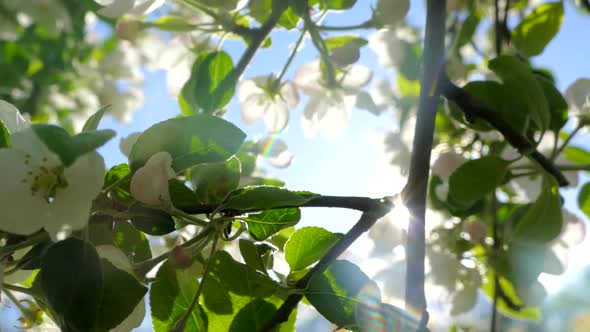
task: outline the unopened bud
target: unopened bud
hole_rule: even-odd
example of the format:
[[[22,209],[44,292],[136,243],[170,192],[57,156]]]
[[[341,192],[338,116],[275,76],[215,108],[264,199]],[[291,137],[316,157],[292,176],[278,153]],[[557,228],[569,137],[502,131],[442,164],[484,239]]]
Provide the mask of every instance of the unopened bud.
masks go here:
[[[169,254],[169,261],[172,267],[176,269],[185,269],[189,268],[192,264],[192,257],[190,249],[179,246],[176,246]]]
[[[487,233],[487,224],[479,220],[471,219],[473,220],[468,220],[463,223],[463,231],[468,234],[472,243],[477,244],[483,244]]]
[[[129,20],[125,21],[123,20],[118,22],[117,21],[116,30],[116,35],[121,39],[132,41],[138,37],[139,33],[142,29],[141,22],[133,20]]]
[[[130,190],[134,198],[143,203],[149,205],[160,205],[164,201],[170,201],[168,180],[174,177],[174,172],[171,167],[172,163],[172,158],[168,152],[158,152],[149,159],[145,165],[137,170],[131,179]]]

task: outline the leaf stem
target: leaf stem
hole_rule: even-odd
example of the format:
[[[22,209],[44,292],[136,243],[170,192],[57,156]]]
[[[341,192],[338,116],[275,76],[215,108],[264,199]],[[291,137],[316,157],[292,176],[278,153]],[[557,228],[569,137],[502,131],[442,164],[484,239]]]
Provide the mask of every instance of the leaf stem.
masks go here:
[[[44,231],[39,231],[23,241],[10,245],[5,246],[0,248],[0,258],[1,258],[17,250],[31,246],[49,239],[49,235]]]
[[[329,51],[324,41],[319,33],[318,27],[312,20],[310,16],[309,11],[305,11],[305,14],[303,15],[304,23],[304,28],[309,32],[312,42],[320,54],[322,62],[325,66],[326,79],[328,87],[332,87],[337,86],[337,82],[335,73],[335,69],[332,62],[330,58]]]
[[[218,242],[220,235],[216,234],[213,239],[211,251],[200,282],[194,297],[189,307],[181,319],[174,325],[179,326],[185,326],[186,323],[192,312],[199,301],[199,298],[203,288],[203,286],[211,268],[214,255],[216,251],[217,242]]]
[[[133,269],[136,275],[143,277],[150,271],[158,264],[166,260],[169,256],[170,252],[166,252],[154,258],[141,262],[133,264]],[[208,237],[215,229],[212,225],[204,229],[193,238],[180,245],[181,247],[188,248],[198,243],[202,240]]]
[[[124,181],[130,178],[131,176],[131,174],[129,173],[117,180],[106,188],[102,190],[102,193],[105,194],[109,193],[111,191],[121,184]]]
[[[291,64],[296,55],[301,44],[304,38],[307,31],[305,28],[304,28],[300,36],[296,42],[295,46],[287,61],[283,67],[281,71],[276,80],[276,82],[280,83],[287,70]]]
[[[361,29],[369,29],[374,28],[374,24],[373,20],[368,20],[364,22],[359,24],[347,26],[334,26],[318,25],[316,26],[318,30],[329,31],[345,31]]]
[[[576,127],[569,135],[564,141],[562,145],[557,149],[553,152],[550,159],[553,161],[559,156],[571,141],[574,137],[584,126],[579,124]]]
[[[206,221],[199,218],[193,216],[171,205],[169,206],[163,207],[165,211],[176,217],[183,219],[189,223],[192,224],[199,226],[204,228],[209,226],[210,223]]]

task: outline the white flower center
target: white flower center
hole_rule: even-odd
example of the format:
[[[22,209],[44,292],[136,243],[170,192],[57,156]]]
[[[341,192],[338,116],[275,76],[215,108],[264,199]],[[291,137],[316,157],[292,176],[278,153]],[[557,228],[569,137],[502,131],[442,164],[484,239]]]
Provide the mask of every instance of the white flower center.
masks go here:
[[[20,181],[25,184],[28,184],[31,195],[43,198],[48,203],[52,203],[56,196],[58,189],[66,188],[68,184],[64,176],[64,168],[62,165],[56,166],[48,166],[48,158],[44,157],[40,166],[34,163],[29,154],[26,154],[24,164],[28,170],[25,177]]]

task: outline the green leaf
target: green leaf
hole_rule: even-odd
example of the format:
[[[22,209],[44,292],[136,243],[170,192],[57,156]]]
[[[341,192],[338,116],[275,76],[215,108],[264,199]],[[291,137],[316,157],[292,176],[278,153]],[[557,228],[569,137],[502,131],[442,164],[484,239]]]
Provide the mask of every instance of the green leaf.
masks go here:
[[[307,299],[315,308],[321,314],[327,319],[338,326],[344,326],[350,328],[356,326],[355,312],[361,299],[368,295],[374,301],[381,302],[378,287],[368,276],[364,274],[358,266],[346,260],[336,260],[323,274],[314,276],[311,280],[307,288],[304,292]]]
[[[198,0],[197,2],[201,3],[207,6],[224,10],[229,11],[235,10],[237,6],[238,2],[238,0]]]
[[[519,310],[506,303],[504,299],[500,297],[497,302],[498,310],[509,317],[524,320],[530,320],[539,321],[541,318],[541,310],[537,307],[525,307]],[[499,277],[500,284],[506,296],[510,299],[513,304],[520,305],[523,303],[518,296],[511,282],[505,278]],[[482,286],[482,289],[484,293],[490,300],[493,299],[494,293],[494,278],[492,272],[488,272]]]
[[[10,133],[3,122],[0,119],[0,148],[5,148],[10,146]]]
[[[301,270],[309,266],[317,261],[341,238],[341,234],[332,233],[320,227],[303,227],[291,235],[285,246],[285,258],[291,269],[293,271]]]
[[[219,162],[227,159],[238,151],[245,137],[244,133],[234,125],[217,117],[206,115],[193,115],[193,116],[170,119],[159,123],[144,131],[133,146],[129,157],[131,171],[134,172],[146,163],[151,156],[160,151],[167,151],[173,158],[173,168],[178,172],[201,163]]]
[[[351,42],[355,43],[359,47],[367,45],[368,41],[365,39],[357,36],[349,35],[341,35],[343,36],[338,36],[327,38],[324,41],[328,50],[331,51],[338,48],[342,47]]]
[[[260,255],[259,254],[255,244],[251,240],[241,239],[239,241],[239,246],[240,252],[243,258],[245,263],[256,270],[261,272],[266,273],[266,267]]]
[[[106,105],[102,107],[96,112],[88,118],[83,127],[82,131],[85,132],[90,131],[97,130],[99,124],[106,111],[112,106],[110,105]]]
[[[299,21],[300,17],[290,5],[283,13],[279,19],[278,24],[288,30],[294,29]],[[263,48],[265,47],[263,44]],[[266,39],[269,40],[271,39]]]
[[[134,227],[131,223],[124,221],[118,221],[113,224],[111,222],[105,223],[101,222],[97,222],[89,224],[89,230],[90,240],[95,246],[104,245],[114,245],[120,249],[135,262],[140,262],[148,260],[152,258],[152,255],[149,242],[145,235]]]
[[[242,219],[247,223],[250,235],[257,241],[263,241],[282,230],[282,229],[296,225],[299,222],[301,215],[299,208],[287,208],[283,209],[273,209],[264,211],[258,214],[251,214]]]
[[[514,240],[523,243],[547,243],[557,237],[561,232],[563,223],[562,219],[561,200],[558,189],[558,186],[553,178],[545,177],[542,190],[538,198],[528,209],[524,216],[516,224],[514,235]]]
[[[587,215],[586,216],[590,217],[590,182],[587,183],[583,185],[578,194],[578,206],[582,212],[583,212]]]
[[[102,259],[102,265],[104,284],[102,299],[99,311],[97,323],[94,328],[99,331],[109,331],[117,326],[129,316],[147,292],[147,288],[140,284],[135,277],[124,271],[117,268],[106,259]]]
[[[457,38],[457,47],[462,47],[470,42],[479,24],[482,16],[481,12],[477,10],[473,10],[470,14],[463,22]]]
[[[239,159],[233,157],[224,162],[201,164],[191,169],[190,177],[194,188],[196,188],[196,196],[199,202],[203,204],[216,203],[223,201],[227,194],[239,186],[240,179],[241,167]]]
[[[312,199],[320,196],[320,195],[308,192],[290,191],[282,188],[270,186],[251,186],[237,189],[228,194],[222,204],[223,209],[250,210],[264,210],[282,207],[295,207],[300,206],[308,202]]]
[[[540,84],[542,88],[548,104],[550,115],[550,122],[549,129],[557,133],[561,130],[568,120],[568,105],[561,93],[559,91],[552,82],[548,79],[539,75],[535,75],[536,79]]]
[[[555,36],[559,30],[563,19],[563,6],[562,2],[553,2],[543,4],[534,9],[528,16],[524,18],[516,28],[512,32],[512,36],[511,40],[514,44],[525,56],[529,57],[541,54],[547,45]]]
[[[540,84],[536,79],[529,66],[514,56],[503,55],[494,59],[489,62],[489,68],[501,78],[505,87],[523,104],[524,109],[538,128],[542,131],[548,128],[551,118],[547,100]]]
[[[320,0],[321,7],[326,9],[339,10],[349,9],[353,7],[355,5],[356,1],[357,0]]]
[[[59,156],[65,167],[67,167],[73,164],[77,158],[87,153],[95,150],[117,135],[113,130],[100,130],[86,131],[72,137],[67,131],[60,127],[47,124],[34,124],[32,127],[35,133],[52,152]]]
[[[586,165],[590,164],[590,152],[580,147],[572,146],[568,145],[564,150],[563,155],[564,153],[565,158],[577,165]]]
[[[131,222],[137,229],[146,234],[158,236],[165,235],[175,231],[175,226],[173,218],[167,213],[163,211],[146,207],[139,204],[134,204],[129,210],[129,218]]]
[[[449,178],[449,190],[448,194],[450,202],[460,205],[467,206],[471,206],[478,200],[484,197],[495,190],[503,181],[509,163],[503,159],[493,156],[485,156],[479,159],[467,161],[454,171]]]
[[[152,22],[144,23],[148,26],[156,28],[162,30],[172,32],[187,32],[195,30],[197,28],[195,25],[191,24],[184,18],[176,16],[164,16],[157,19]]]
[[[276,235],[275,235],[271,237],[268,241],[274,245],[280,250],[278,251],[284,251],[284,247],[286,243],[290,237],[296,230],[293,226],[280,230]]]
[[[197,198],[196,194],[181,181],[176,179],[169,179],[169,192],[171,201],[175,207],[181,210],[188,208],[193,207],[198,204],[199,200]]]
[[[115,199],[117,202],[127,206],[135,202],[135,200],[130,193],[130,184],[131,180],[130,171],[129,165],[125,164],[120,164],[112,167],[105,175],[104,188],[110,187],[118,183],[116,186],[111,189],[110,193],[110,197]]]
[[[224,51],[214,51],[203,55],[198,58],[194,64],[191,72],[191,76],[183,88],[181,92],[185,101],[191,106],[195,114],[199,113],[210,114],[226,105],[233,96],[236,80],[233,74],[233,62],[230,56]]]
[[[199,285],[198,276],[191,268],[185,270],[179,269],[173,269],[168,262],[165,262],[158,271],[156,278],[156,282],[152,284],[150,291],[150,298],[152,322],[154,331],[159,332],[168,332],[184,314],[190,305]],[[189,317],[185,329],[187,331],[207,331],[207,317],[199,304]]]
[[[258,331],[272,317],[272,313],[281,305],[285,295],[279,296],[280,286],[273,280],[267,276],[257,271],[253,267],[236,262],[226,251],[219,251],[213,258],[212,268],[204,280],[202,297],[200,303],[202,303],[209,319],[209,331]],[[285,327],[281,327],[281,331],[293,330],[294,326],[291,317]],[[265,307],[264,310],[259,311],[252,305],[247,305],[254,301]],[[275,310],[271,311],[269,306],[257,300],[262,298],[266,302],[273,304]]]
[[[40,283],[46,300],[54,319],[63,331],[91,331],[99,313],[103,291],[103,274],[100,259],[94,247],[88,243],[75,238],[70,238],[58,242],[48,249],[41,263]]]

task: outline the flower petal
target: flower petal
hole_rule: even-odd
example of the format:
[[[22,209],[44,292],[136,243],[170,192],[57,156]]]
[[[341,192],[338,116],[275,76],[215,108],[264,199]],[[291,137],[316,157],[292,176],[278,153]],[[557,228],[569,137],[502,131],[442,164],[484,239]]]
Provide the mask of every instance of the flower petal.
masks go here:
[[[237,90],[237,94],[238,100],[240,104],[244,103],[249,97],[255,94],[262,94],[265,92],[262,88],[258,83],[257,77],[252,79],[243,80],[239,82]]]
[[[112,3],[98,10],[98,14],[110,18],[117,18],[129,12],[134,6],[136,0],[114,0]]]
[[[267,127],[269,132],[273,133],[277,133],[282,131],[287,125],[289,121],[289,111],[285,102],[278,97],[275,97],[275,100],[271,107],[268,108],[264,114],[264,121]]]
[[[372,71],[367,67],[360,65],[353,65],[346,72],[342,74],[343,76],[341,84],[344,89],[356,91],[361,87],[367,84],[371,80],[372,76]]]
[[[294,77],[293,82],[300,88],[303,93],[310,95],[315,94],[319,94],[323,93],[324,88],[320,84],[321,79],[321,75],[320,64],[318,60],[312,61],[314,62],[304,64],[299,68]]]
[[[586,78],[580,78],[575,81],[566,89],[565,93],[565,97],[571,109],[576,112],[581,112],[585,104],[587,99],[590,94],[590,79]]]
[[[43,198],[38,195],[32,195],[29,182],[22,182],[23,179],[28,179],[28,169],[25,165],[25,152],[11,148],[9,149],[0,149],[0,182],[2,185],[0,187],[0,230],[14,234],[25,235],[29,235],[41,229],[48,213],[48,204]]]
[[[130,12],[130,14],[139,16],[146,15],[150,13],[156,9],[162,6],[165,2],[165,0],[144,0],[144,1],[137,4],[136,4]]]
[[[66,188],[58,190],[55,199],[49,206],[51,216],[44,222],[44,227],[55,241],[60,232],[69,232],[81,229],[87,225],[90,214],[90,209],[93,201],[100,192],[104,183],[104,178],[105,166],[103,158],[97,152],[91,152],[77,159],[73,165],[64,171],[64,175],[68,183]]]
[[[299,94],[296,86],[294,83],[287,81],[282,86],[280,90],[280,94],[287,104],[288,108],[293,109],[291,108],[295,108],[298,105],[299,101]]]
[[[145,204],[152,205],[160,205],[162,200],[170,200],[169,191],[168,180],[174,176],[174,172],[171,167],[172,163],[172,158],[168,152],[158,152],[152,156],[144,166],[138,169],[131,179],[130,188],[131,193],[135,199]]]
[[[259,120],[271,106],[271,102],[266,95],[262,94],[253,94],[242,103],[241,107],[241,111],[242,117],[245,123],[250,125],[253,124]]]
[[[135,143],[139,137],[142,133],[140,132],[134,132],[136,133],[132,133],[125,137],[120,140],[119,147],[121,151],[125,156],[129,157],[132,148]]]
[[[24,129],[30,126],[30,121],[23,117],[15,106],[3,100],[0,100],[0,119],[5,126],[11,134]]]

